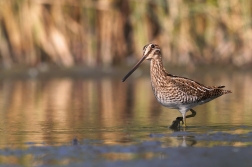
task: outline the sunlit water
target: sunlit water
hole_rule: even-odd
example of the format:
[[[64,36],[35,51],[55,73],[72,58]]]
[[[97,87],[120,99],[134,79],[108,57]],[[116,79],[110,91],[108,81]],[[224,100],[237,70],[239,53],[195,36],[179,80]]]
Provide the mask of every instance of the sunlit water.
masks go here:
[[[131,77],[124,83],[118,78],[103,77],[99,78],[74,78],[68,77],[62,78],[40,79],[2,79],[0,82],[0,148],[26,148],[30,146],[53,146],[72,145],[73,139],[77,139],[79,145],[83,145],[87,144],[105,146],[121,145],[126,146],[140,144],[144,142],[161,142],[162,146],[169,147],[187,146],[200,147],[223,146],[251,146],[252,140],[252,75],[231,74],[225,75],[202,76],[198,77],[192,76],[187,76],[204,84],[209,85],[224,85],[234,93],[222,96],[208,103],[194,108],[198,114],[194,117],[187,120],[188,127],[179,131],[174,131],[168,128],[176,117],[181,116],[178,111],[163,107],[156,101],[151,89],[149,77]],[[105,159],[124,160],[133,159],[127,155],[120,156],[112,151],[104,154]],[[148,158],[155,156],[145,152],[140,155]]]

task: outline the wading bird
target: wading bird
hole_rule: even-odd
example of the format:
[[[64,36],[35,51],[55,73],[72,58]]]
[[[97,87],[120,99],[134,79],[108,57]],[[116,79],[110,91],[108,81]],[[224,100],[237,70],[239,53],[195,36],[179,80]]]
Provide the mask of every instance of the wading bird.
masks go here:
[[[149,44],[144,46],[143,51],[143,55],[141,59],[127,74],[122,80],[124,82],[138,67],[144,60],[150,60],[150,66],[151,84],[153,92],[158,102],[164,106],[170,108],[179,110],[183,117],[178,117],[177,120],[182,121],[184,127],[186,127],[186,118],[191,117],[195,117],[196,113],[192,108],[199,105],[206,103],[216,98],[225,94],[231,93],[231,91],[222,89],[226,86],[206,86],[190,79],[173,75],[167,72],[166,71],[163,66],[162,59],[161,50],[159,46],[155,44]],[[186,112],[190,110],[193,114],[186,116]]]

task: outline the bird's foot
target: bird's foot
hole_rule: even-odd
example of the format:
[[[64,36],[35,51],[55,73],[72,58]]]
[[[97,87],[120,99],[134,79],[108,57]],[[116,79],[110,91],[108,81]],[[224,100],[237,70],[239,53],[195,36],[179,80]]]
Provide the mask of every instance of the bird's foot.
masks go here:
[[[175,130],[179,130],[180,128],[180,123],[181,121],[183,126],[184,124],[184,122],[182,117],[177,117],[176,120],[173,121],[171,126],[168,128]]]

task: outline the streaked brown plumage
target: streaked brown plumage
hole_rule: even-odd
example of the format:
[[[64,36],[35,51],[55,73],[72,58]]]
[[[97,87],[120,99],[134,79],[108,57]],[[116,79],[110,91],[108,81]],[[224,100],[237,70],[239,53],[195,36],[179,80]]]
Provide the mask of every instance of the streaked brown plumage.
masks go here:
[[[196,112],[192,108],[198,105],[203,104],[212,100],[224,94],[231,93],[231,91],[222,89],[226,86],[205,86],[197,82],[187,78],[177,76],[170,74],[164,69],[162,61],[161,51],[159,46],[155,44],[149,44],[143,47],[143,57],[123,79],[123,83],[137,68],[145,59],[150,60],[151,65],[150,66],[151,83],[152,89],[157,100],[164,106],[169,108],[178,109],[182,115],[184,124],[186,127],[186,112],[190,110],[192,112],[192,116],[196,116]]]

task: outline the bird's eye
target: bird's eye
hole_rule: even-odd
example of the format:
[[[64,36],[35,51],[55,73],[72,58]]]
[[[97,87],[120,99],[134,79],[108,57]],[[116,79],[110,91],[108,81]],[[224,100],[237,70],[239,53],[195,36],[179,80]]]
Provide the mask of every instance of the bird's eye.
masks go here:
[[[155,45],[153,44],[151,44],[151,48],[155,48]]]

